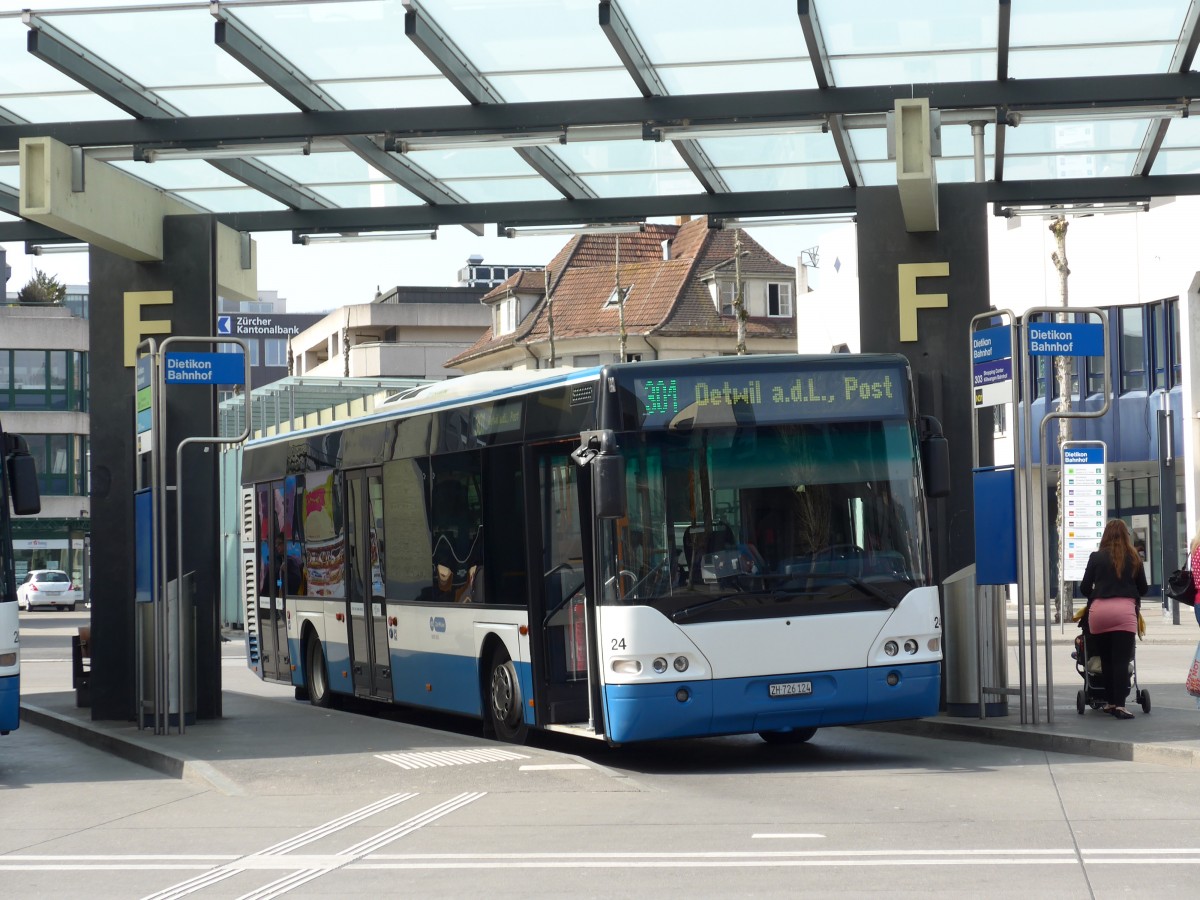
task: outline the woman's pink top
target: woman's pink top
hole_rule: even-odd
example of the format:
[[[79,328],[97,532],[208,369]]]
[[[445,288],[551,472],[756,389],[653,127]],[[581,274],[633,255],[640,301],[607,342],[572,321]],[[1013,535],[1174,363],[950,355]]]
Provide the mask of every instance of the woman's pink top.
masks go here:
[[[1189,566],[1197,591],[1200,592],[1200,544],[1192,554],[1190,559]]]
[[[1131,598],[1115,597],[1113,598],[1098,598],[1092,601],[1088,614],[1088,629],[1094,634],[1123,631],[1137,633],[1137,617],[1135,600]]]

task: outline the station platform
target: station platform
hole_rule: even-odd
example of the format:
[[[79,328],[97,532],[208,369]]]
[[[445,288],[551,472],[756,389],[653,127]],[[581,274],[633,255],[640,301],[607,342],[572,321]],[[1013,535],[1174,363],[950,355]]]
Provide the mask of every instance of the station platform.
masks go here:
[[[349,728],[344,713],[323,710],[295,701],[289,688],[259,682],[237,655],[224,658],[223,718],[189,725],[184,734],[155,735],[151,729],[138,730],[132,722],[91,720],[89,709],[76,707],[68,667],[30,666],[23,678],[22,720],[76,739],[171,776],[203,781],[225,792],[237,792],[240,780],[257,778],[263,766],[277,766],[280,757],[332,757],[350,753],[440,750],[474,747],[506,747],[468,733],[439,730],[358,714]],[[886,732],[1183,767],[1200,767],[1200,709],[1182,686],[1200,636],[1192,610],[1183,608],[1179,626],[1165,620],[1156,604],[1146,604],[1147,636],[1137,644],[1137,685],[1151,696],[1151,712],[1144,714],[1131,697],[1126,704],[1136,718],[1121,721],[1092,708],[1078,715],[1075,695],[1084,684],[1070,655],[1077,629],[1073,623],[1052,627],[1054,702],[1052,718],[1045,709],[1045,661],[1042,626],[1038,628],[1039,711],[1036,724],[1022,724],[1016,697],[1009,697],[1009,715],[991,718],[936,716],[914,721],[858,726]],[[1018,680],[1015,606],[1009,605],[1009,683],[1015,687]],[[563,755],[543,748],[531,750],[538,756]]]

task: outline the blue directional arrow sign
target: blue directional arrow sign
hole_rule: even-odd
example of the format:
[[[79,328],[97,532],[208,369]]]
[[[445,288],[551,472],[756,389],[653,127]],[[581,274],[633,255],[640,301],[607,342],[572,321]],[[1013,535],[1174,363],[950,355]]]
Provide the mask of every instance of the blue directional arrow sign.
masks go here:
[[[245,383],[245,356],[239,353],[166,353],[164,360],[164,381],[170,384],[215,385],[241,385]]]

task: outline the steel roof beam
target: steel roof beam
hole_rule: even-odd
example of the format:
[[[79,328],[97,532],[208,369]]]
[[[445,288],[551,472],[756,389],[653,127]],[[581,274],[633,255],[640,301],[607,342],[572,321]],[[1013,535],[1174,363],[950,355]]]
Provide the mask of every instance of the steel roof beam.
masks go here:
[[[1008,80],[1008,70],[1010,43],[1011,0],[998,0],[997,64],[997,81],[1004,81]]]
[[[33,54],[128,113],[142,120],[176,121],[185,120],[182,112],[124,73],[118,70],[32,14],[24,17],[30,30],[27,36],[27,49]],[[230,163],[212,161],[211,165],[250,187],[286,205],[303,209],[327,207],[332,205],[318,195],[257,161],[247,159]]]
[[[0,183],[0,211],[10,215],[19,217],[20,201],[19,191],[5,184]]]
[[[413,2],[405,11],[405,33],[414,44],[470,102],[474,106],[507,106],[503,98],[429,15]],[[543,147],[519,148],[515,151],[536,171],[567,199],[594,198],[596,194],[551,152]]]
[[[643,96],[662,96],[669,93],[637,37],[614,0],[600,0],[598,12],[600,26],[634,82]],[[690,140],[674,140],[673,144],[683,160],[708,193],[727,192],[729,188],[718,170],[712,163],[698,141]]]
[[[819,90],[829,90],[836,85],[815,7],[809,0],[797,0],[797,11]],[[863,184],[862,175],[850,137],[845,128],[841,115],[834,114],[829,117],[829,126],[847,181],[852,188]]]
[[[1186,73],[1191,69],[1200,39],[1200,1],[1191,0],[1182,25],[1180,34],[1168,70],[1174,73]],[[1149,125],[1132,171],[1135,176],[1143,176],[1148,175],[1155,162],[1170,125],[1170,120],[1162,119]]]
[[[893,109],[896,97],[929,97],[931,106],[941,110],[1020,107],[1076,109],[1092,106],[1175,105],[1200,96],[1200,72],[1010,80],[1002,83],[988,81],[840,87],[816,89],[491,104],[189,117],[0,125],[0,150],[17,148],[19,137],[50,136],[70,145],[99,146],[144,144],[211,146],[221,143],[297,140],[387,133],[401,140],[417,136],[512,133],[615,124],[646,123],[657,126],[707,122],[764,122],[844,114],[885,113]]]
[[[305,112],[341,110],[342,106],[247,26],[221,11],[215,25],[215,43],[257,75],[264,82]],[[426,202],[433,203],[462,203],[464,198],[443,186],[409,161],[392,155],[383,150],[367,135],[349,135],[342,140],[344,144],[367,163]]]

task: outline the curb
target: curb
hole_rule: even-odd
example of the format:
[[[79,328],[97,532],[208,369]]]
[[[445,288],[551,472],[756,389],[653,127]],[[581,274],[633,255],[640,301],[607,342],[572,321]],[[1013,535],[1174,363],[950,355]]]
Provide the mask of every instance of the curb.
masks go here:
[[[182,758],[109,733],[80,720],[42,708],[22,703],[20,708],[21,720],[104,751],[118,757],[176,779],[197,782],[224,794],[239,795],[244,793],[241,788],[203,761]]]
[[[1013,728],[959,723],[937,720],[919,720],[911,722],[883,723],[861,726],[866,729],[906,735],[964,741],[1048,752],[1079,755],[1124,761],[1142,762],[1188,768],[1200,768],[1200,750],[1145,742],[1105,740],[1075,735],[1018,730]]]

